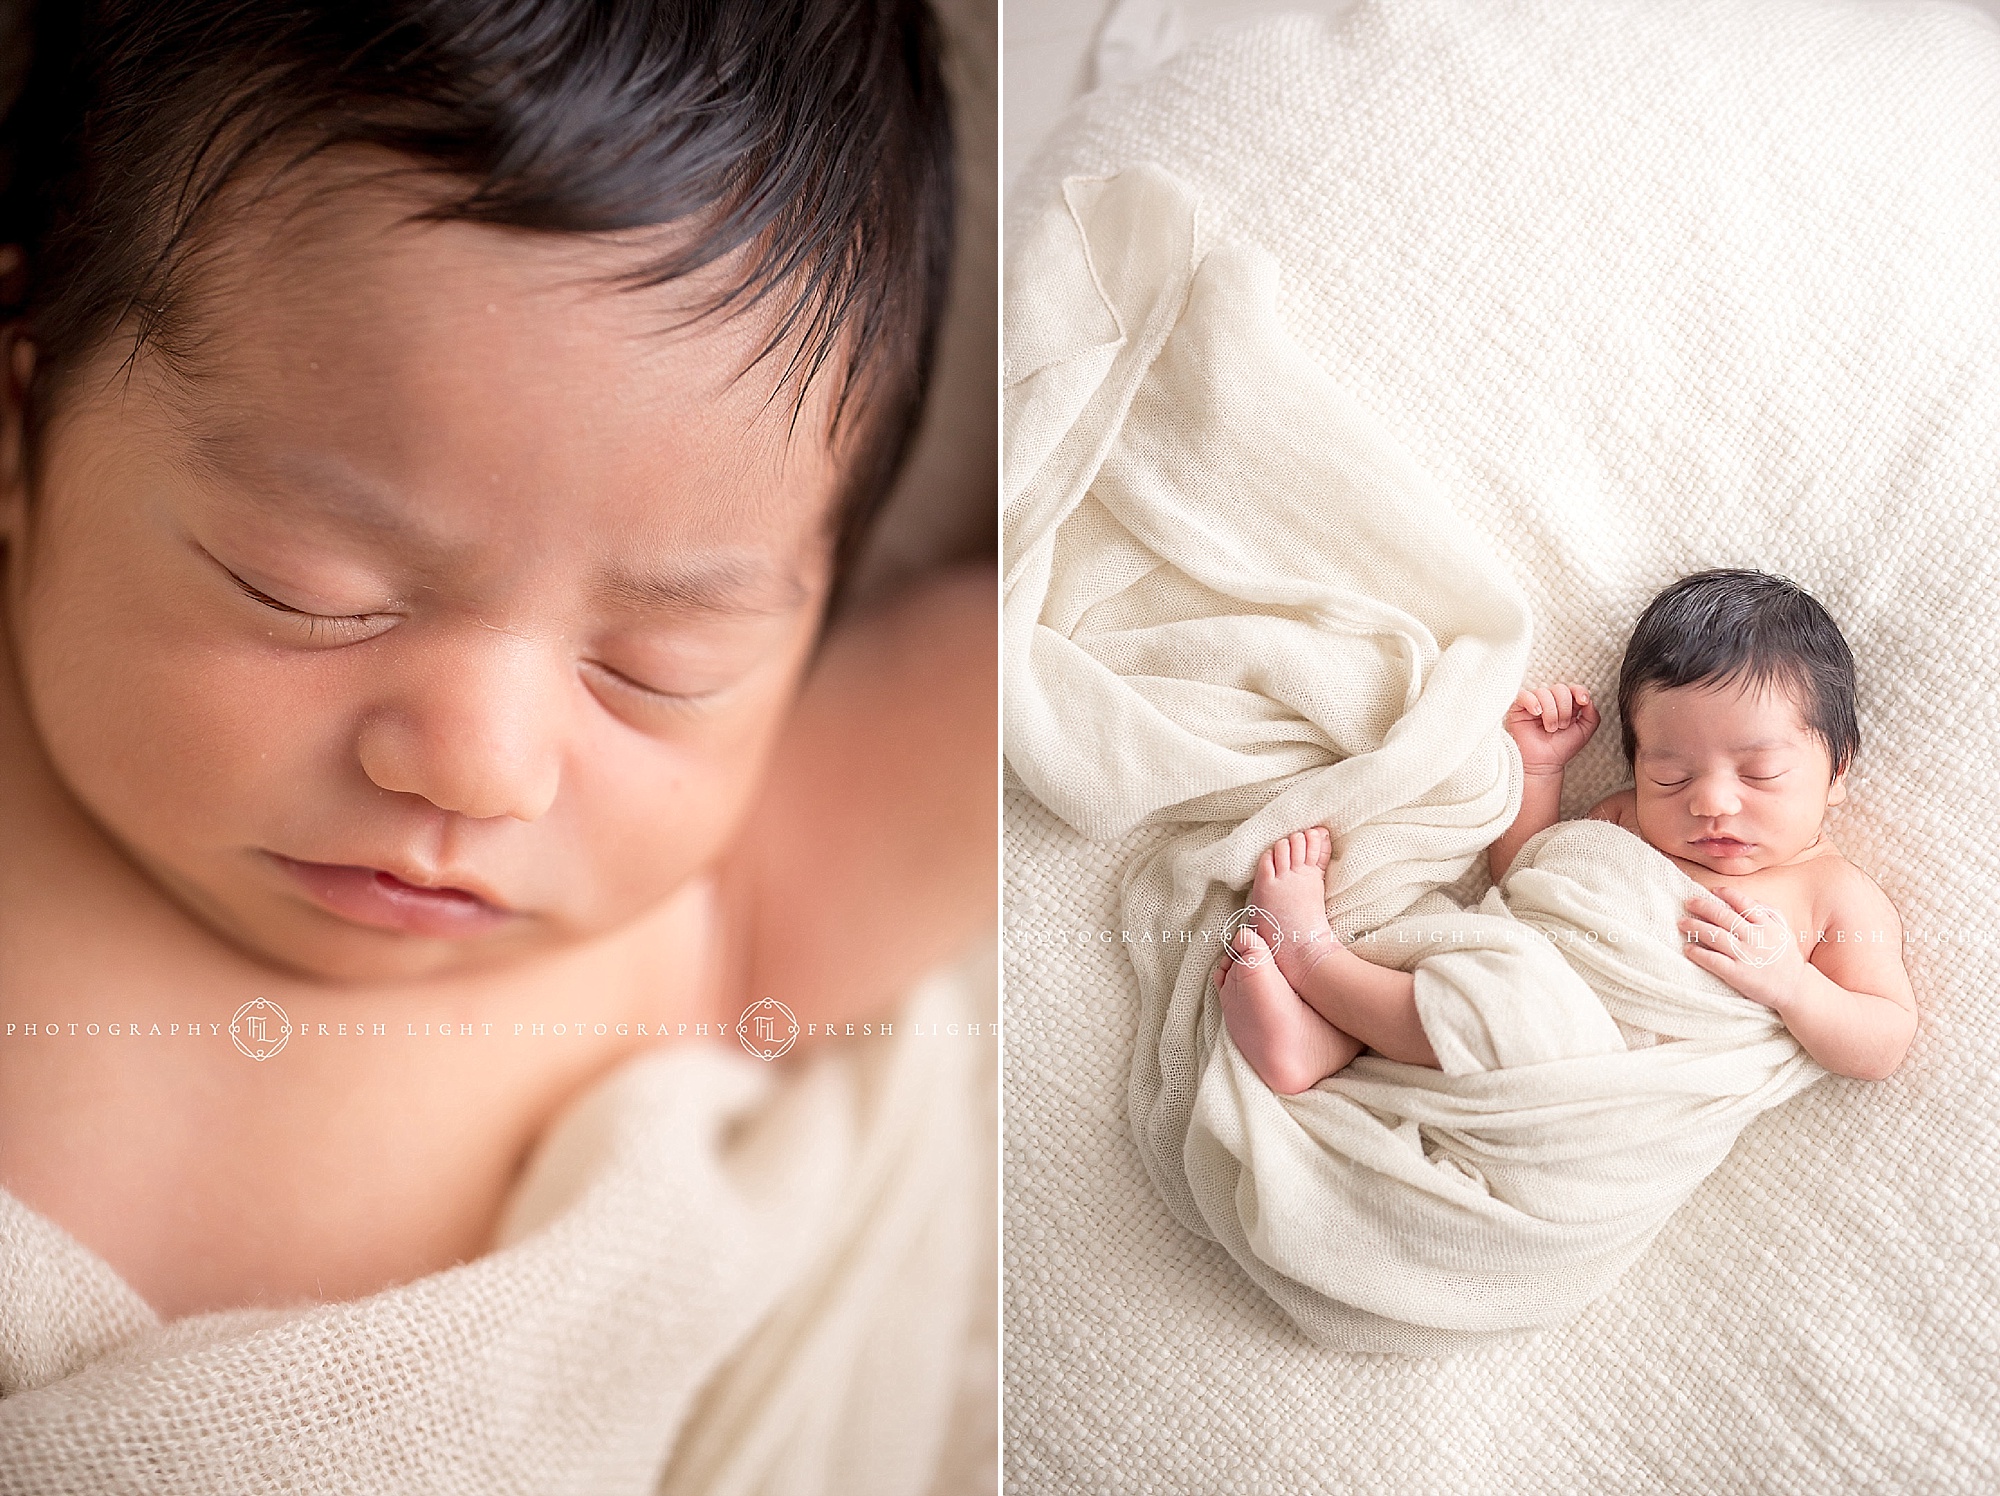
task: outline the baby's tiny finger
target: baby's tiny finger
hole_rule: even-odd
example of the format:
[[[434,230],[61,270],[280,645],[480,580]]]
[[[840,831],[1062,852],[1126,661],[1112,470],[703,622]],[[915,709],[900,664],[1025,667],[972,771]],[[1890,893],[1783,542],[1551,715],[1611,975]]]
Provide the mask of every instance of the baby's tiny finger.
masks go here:
[[[1731,922],[1735,911],[1712,892],[1691,896],[1684,906],[1704,918],[1725,923]]]
[[[1732,914],[1746,914],[1751,905],[1750,898],[1732,886],[1722,886],[1713,890],[1715,897],[1727,906]]]
[[[1683,943],[1714,943],[1721,933],[1717,927],[1704,921],[1690,917],[1685,917],[1677,922],[1677,928],[1685,935],[1693,937],[1692,941]]]

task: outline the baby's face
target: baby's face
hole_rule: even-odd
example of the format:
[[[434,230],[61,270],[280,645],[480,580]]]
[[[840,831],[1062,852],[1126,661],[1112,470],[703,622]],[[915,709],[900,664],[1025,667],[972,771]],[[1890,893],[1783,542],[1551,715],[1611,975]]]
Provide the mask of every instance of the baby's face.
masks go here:
[[[1637,814],[1642,837],[1656,849],[1727,875],[1743,875],[1793,860],[1819,840],[1826,808],[1845,799],[1845,783],[1833,779],[1828,751],[1807,728],[1790,693],[1776,687],[1746,690],[1740,683],[1644,689],[1633,704]]]
[[[8,613],[32,717],[59,776],[104,829],[182,905],[253,954],[312,975],[355,981],[433,976],[531,956],[610,929],[653,906],[716,858],[750,800],[807,659],[828,584],[823,527],[839,481],[817,395],[789,435],[790,392],[771,397],[782,355],[737,378],[769,326],[755,315],[664,333],[670,292],[613,290],[588,279],[632,262],[625,249],[474,225],[391,226],[408,203],[349,191],[271,235],[233,226],[240,260],[201,315],[211,335],[191,384],[142,357],[128,387],[107,360],[70,388],[47,434],[37,496],[9,495]]]

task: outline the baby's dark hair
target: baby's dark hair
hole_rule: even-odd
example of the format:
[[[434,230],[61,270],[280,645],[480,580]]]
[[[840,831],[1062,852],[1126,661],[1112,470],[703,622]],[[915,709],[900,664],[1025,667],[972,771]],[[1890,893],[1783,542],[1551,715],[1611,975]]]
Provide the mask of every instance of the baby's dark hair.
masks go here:
[[[1626,648],[1617,691],[1623,750],[1629,766],[1637,754],[1632,709],[1641,690],[1740,681],[1752,688],[1774,684],[1793,693],[1805,724],[1827,749],[1835,777],[1847,768],[1860,743],[1855,703],[1855,668],[1851,651],[1837,624],[1818,601],[1788,579],[1758,571],[1721,569],[1689,575],[1659,593],[1640,616]]]
[[[780,357],[796,423],[810,383],[824,373],[833,378],[832,427],[853,444],[847,491],[829,519],[840,576],[901,463],[920,409],[947,284],[953,216],[951,128],[935,21],[923,0],[43,0],[15,28],[1,65],[25,74],[6,124],[0,241],[24,247],[27,274],[0,288],[0,315],[22,318],[39,354],[29,405],[30,446],[52,392],[121,329],[173,358],[190,249],[216,197],[253,162],[287,169],[337,146],[385,146],[450,188],[420,216],[583,235],[676,224],[671,243],[618,283],[633,288],[670,282],[743,248],[743,269],[704,311],[713,315],[771,298],[779,325],[757,361]]]

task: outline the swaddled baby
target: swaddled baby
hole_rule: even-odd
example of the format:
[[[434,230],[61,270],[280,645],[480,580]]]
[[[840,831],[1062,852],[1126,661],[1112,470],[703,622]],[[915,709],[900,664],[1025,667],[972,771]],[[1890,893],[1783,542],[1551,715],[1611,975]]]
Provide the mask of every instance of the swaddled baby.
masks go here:
[[[1846,799],[1845,775],[1858,745],[1852,653],[1821,604],[1791,582],[1758,572],[1719,569],[1686,577],[1656,596],[1635,626],[1621,669],[1618,703],[1634,787],[1608,796],[1588,813],[1634,832],[1709,891],[1689,898],[1680,925],[1686,956],[1744,996],[1771,1008],[1814,1060],[1837,1075],[1880,1080],[1898,1068],[1915,1034],[1916,1012],[1896,911],[1875,882],[1840,854],[1824,830],[1824,811]],[[1255,910],[1216,977],[1230,1036],[1264,1081],[1282,1095],[1303,1091],[1347,1065],[1365,1047],[1398,1062],[1438,1066],[1418,1015],[1413,974],[1374,964],[1333,937],[1324,909],[1332,835],[1314,826],[1278,841],[1260,858],[1250,897]],[[1503,722],[1524,760],[1520,813],[1487,854],[1497,884],[1529,838],[1557,823],[1564,768],[1594,734],[1601,717],[1582,685],[1560,684],[1522,690]]]

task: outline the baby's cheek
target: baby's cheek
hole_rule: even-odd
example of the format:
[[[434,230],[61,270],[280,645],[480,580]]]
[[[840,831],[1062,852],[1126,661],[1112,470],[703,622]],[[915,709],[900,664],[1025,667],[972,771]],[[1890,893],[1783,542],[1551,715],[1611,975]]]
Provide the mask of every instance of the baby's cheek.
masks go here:
[[[81,639],[63,669],[39,672],[33,691],[45,745],[56,767],[106,824],[121,837],[149,843],[176,834],[195,841],[210,841],[241,825],[266,781],[276,779],[295,802],[316,799],[323,773],[309,767],[315,755],[301,752],[301,741],[324,715],[311,700],[299,701],[279,683],[250,677],[218,661],[199,641],[184,646],[168,636]]]
[[[1620,823],[1637,835],[1651,847],[1668,855],[1675,855],[1673,848],[1678,844],[1671,834],[1671,819],[1657,807],[1649,805],[1642,799],[1637,801],[1630,812]]]
[[[603,921],[618,920],[672,893],[732,847],[762,784],[766,753],[761,734],[730,732],[705,743],[680,745],[672,752],[655,752],[643,762],[599,762],[583,772],[578,786],[576,842],[589,865],[588,879]]]

